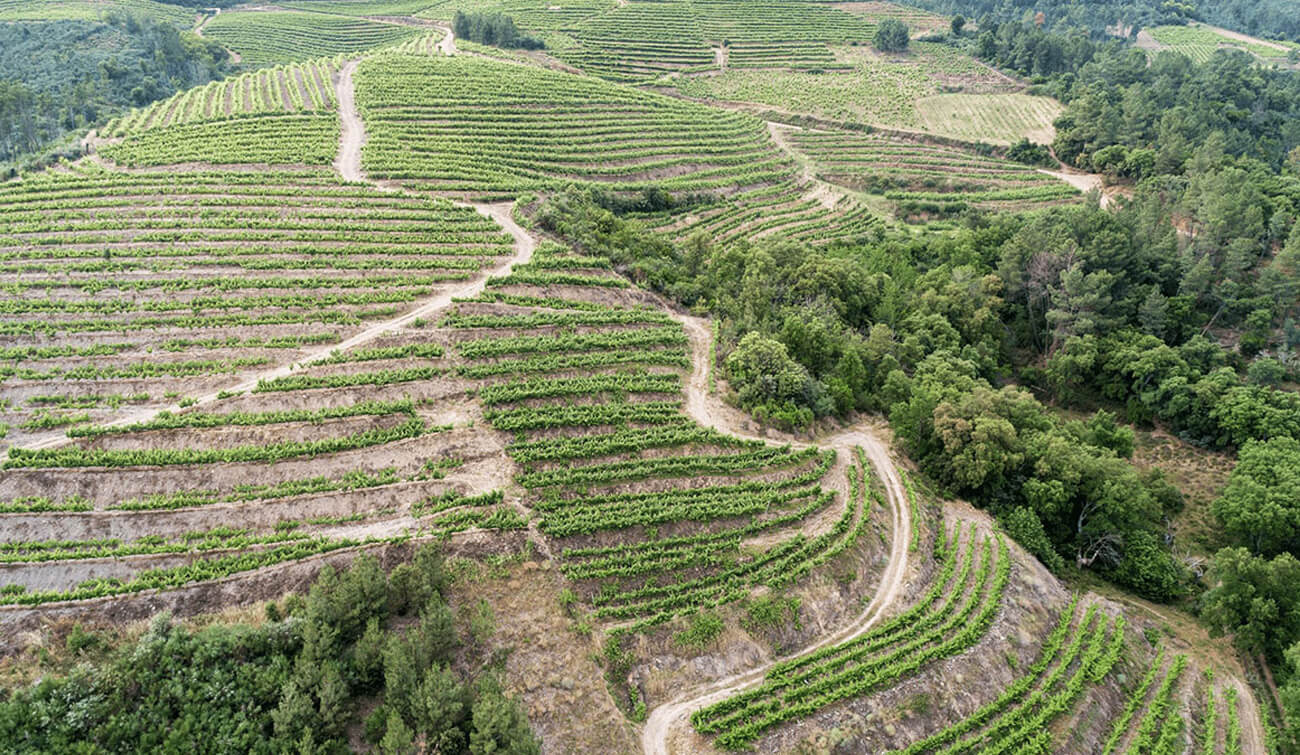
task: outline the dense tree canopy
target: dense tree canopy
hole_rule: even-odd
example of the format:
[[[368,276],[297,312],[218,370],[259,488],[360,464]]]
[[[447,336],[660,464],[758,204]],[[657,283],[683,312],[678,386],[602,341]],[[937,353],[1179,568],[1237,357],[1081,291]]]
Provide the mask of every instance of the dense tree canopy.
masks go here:
[[[1053,31],[1081,30],[1097,36],[1112,35],[1127,36],[1135,29],[1164,24],[1180,24],[1194,18],[1249,34],[1273,38],[1286,38],[1300,41],[1300,21],[1290,0],[1119,0],[908,0],[910,4],[949,15],[959,13],[980,20],[981,27],[998,22],[1032,22],[1036,13],[1042,12],[1044,27]]]
[[[1300,581],[1300,561],[1290,554],[1283,554],[1269,560],[1253,555],[1245,548],[1222,549],[1216,556],[1211,573],[1212,586],[1202,597],[1202,614],[1218,632],[1230,632],[1241,649],[1251,653],[1262,653],[1274,662],[1281,661],[1290,644],[1300,637],[1300,592],[1294,588]]]
[[[272,603],[268,622],[260,627],[215,625],[194,631],[174,625],[164,613],[140,640],[114,651],[98,669],[82,667],[67,677],[48,676],[34,687],[18,690],[0,706],[0,744],[6,752],[348,752],[348,727],[358,718],[357,699],[378,695],[382,701],[365,722],[365,736],[384,753],[413,753],[415,740],[440,753],[536,755],[541,749],[518,705],[506,697],[490,673],[464,680],[450,668],[460,642],[456,620],[443,596],[446,586],[442,559],[435,546],[427,546],[388,576],[373,558],[362,555],[342,574],[325,567],[307,597],[290,596],[286,616]],[[80,645],[91,645],[95,639],[73,633]]]
[[[883,21],[879,25],[873,38],[873,45],[876,49],[887,52],[902,52],[907,50],[910,40],[910,34],[906,25],[899,20],[890,18]]]
[[[0,24],[0,165],[39,151],[60,140],[64,135],[113,116],[127,108],[167,97],[180,90],[221,77],[228,71],[228,53],[218,44],[162,23],[110,10],[102,22],[64,21]]]
[[[453,18],[452,28],[456,36],[467,40],[508,49],[541,49],[544,45],[542,41],[534,37],[526,35],[520,31],[511,17],[498,12],[474,11],[468,12],[457,10]]]
[[[1291,437],[1275,437],[1265,441],[1249,441],[1240,449],[1239,460],[1222,495],[1214,504],[1214,513],[1229,534],[1248,544],[1253,552],[1269,555],[1300,549],[1300,442]]]

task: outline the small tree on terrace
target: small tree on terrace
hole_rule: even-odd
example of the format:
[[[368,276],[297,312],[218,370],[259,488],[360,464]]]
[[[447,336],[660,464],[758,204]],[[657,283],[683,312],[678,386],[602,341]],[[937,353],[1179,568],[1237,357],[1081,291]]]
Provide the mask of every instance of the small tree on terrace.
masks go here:
[[[880,24],[873,39],[873,45],[879,50],[885,52],[904,52],[909,48],[910,34],[907,25],[896,19],[887,19]]]

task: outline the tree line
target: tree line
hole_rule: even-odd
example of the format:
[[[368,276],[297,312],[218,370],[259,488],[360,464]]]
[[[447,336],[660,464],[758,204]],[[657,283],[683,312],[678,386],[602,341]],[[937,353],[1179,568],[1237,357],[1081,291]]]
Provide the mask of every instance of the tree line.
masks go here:
[[[452,27],[454,35],[459,38],[507,49],[525,49],[530,50],[541,49],[545,46],[542,40],[525,34],[519,30],[511,17],[495,11],[471,11],[467,12],[458,10],[454,15]]]
[[[1126,37],[1145,27],[1173,24],[1178,25],[1197,20],[1265,38],[1300,40],[1300,19],[1289,0],[1132,0],[907,0],[909,4],[946,15],[963,14],[967,17],[978,19],[981,29],[1003,22],[1030,23],[1053,32],[1085,31],[1095,37],[1115,36]]]

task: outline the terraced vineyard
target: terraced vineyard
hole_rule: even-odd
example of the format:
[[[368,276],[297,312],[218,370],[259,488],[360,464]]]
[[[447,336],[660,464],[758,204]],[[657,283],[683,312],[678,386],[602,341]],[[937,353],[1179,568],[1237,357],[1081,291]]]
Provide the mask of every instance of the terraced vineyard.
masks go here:
[[[937,25],[939,17],[882,3],[743,0],[292,0],[269,9],[216,14],[204,31],[263,67],[135,110],[104,128],[94,156],[0,185],[0,617],[8,650],[56,624],[144,619],[166,606],[182,616],[261,601],[301,587],[319,566],[371,551],[401,561],[414,541],[438,539],[449,552],[448,577],[477,600],[454,607],[469,628],[439,672],[454,683],[459,663],[490,662],[554,751],[612,752],[610,730],[654,754],[712,749],[888,751],[899,753],[1242,753],[1258,740],[1254,701],[1236,675],[1216,676],[1198,650],[1099,595],[1073,596],[987,515],[931,494],[932,481],[898,467],[867,418],[797,436],[752,424],[718,386],[739,375],[719,334],[732,325],[681,312],[632,281],[648,275],[524,230],[534,200],[578,184],[609,207],[638,199],[673,210],[631,214],[677,241],[701,234],[733,250],[769,237],[820,245],[884,238],[887,205],[899,221],[927,221],[968,210],[1027,211],[1077,200],[1077,191],[1051,176],[960,140],[1000,141],[1051,115],[1053,103],[1001,91],[1004,81],[958,54],[917,43],[911,56],[885,57],[861,47],[884,16]],[[444,20],[458,9],[502,10],[548,39],[547,52],[441,53],[441,33],[404,16]],[[674,83],[681,92],[864,122],[877,118],[954,138],[789,126],[620,83]],[[429,612],[391,643],[358,626],[349,665],[418,648]],[[617,718],[595,746],[573,747],[562,737],[588,704]],[[530,618],[495,614],[479,588],[495,582],[537,604]],[[998,94],[939,94],[946,76],[987,86]],[[580,657],[584,671],[532,674],[535,662]],[[883,323],[853,348],[898,345]],[[312,646],[289,607],[286,641]],[[595,75],[547,70],[549,54]],[[491,640],[492,627],[515,623],[509,643]],[[30,5],[0,0],[0,20]]]
[[[526,503],[537,515],[538,529],[558,543],[563,574],[580,585],[594,618],[627,630],[653,627],[680,615],[737,601],[757,586],[786,587],[855,545],[869,524],[872,498],[861,461],[848,464],[842,501],[819,486],[831,472],[835,454],[811,448],[799,450],[739,440],[696,425],[682,411],[681,372],[690,367],[683,328],[608,271],[606,262],[574,255],[550,244],[506,278],[494,279],[480,298],[463,302],[442,323],[456,331],[454,348],[466,362],[459,374],[482,381],[478,396],[490,425],[515,437],[505,450],[521,468],[514,480],[527,491]],[[821,532],[804,534],[800,525],[824,520]]]
[[[833,7],[853,13],[860,13],[876,21],[890,18],[898,20],[907,25],[910,30],[921,33],[946,30],[951,26],[948,18],[913,7],[875,0],[845,0],[833,3]]]
[[[340,136],[339,120],[335,116],[285,114],[239,119],[228,122],[200,122],[151,129],[125,143],[104,145],[98,152],[105,158],[132,167],[171,165],[186,163],[210,163],[214,165],[261,164],[327,166],[335,157]]]
[[[818,42],[793,41],[795,42],[738,42],[729,44],[727,54],[727,66],[731,68],[808,68],[823,69],[841,67],[826,45]]]
[[[47,424],[88,411],[98,417],[98,404],[71,411],[55,411],[56,400],[66,396],[72,408],[92,398],[139,397],[144,405],[167,406],[181,397],[202,394],[229,380],[228,373],[261,370],[293,360],[304,349],[341,340],[370,322],[400,314],[449,283],[463,281],[510,251],[509,241],[490,220],[442,201],[340,185],[330,176],[302,174],[129,174],[99,172],[75,177],[52,177],[4,187],[2,216],[6,232],[0,239],[0,272],[5,278],[5,394],[12,402],[10,439],[23,443],[26,424],[39,414]],[[45,348],[56,335],[64,347]],[[149,352],[175,357],[148,359]]]
[[[1221,33],[1212,27],[1198,24],[1184,26],[1159,26],[1146,30],[1159,46],[1183,55],[1198,63],[1206,62],[1218,49],[1237,49],[1245,51],[1267,63],[1278,63],[1286,60],[1290,49],[1300,48],[1297,44],[1289,42],[1278,42],[1261,40],[1245,41]]]
[[[253,116],[271,114],[313,114],[334,112],[337,106],[333,83],[339,68],[339,60],[319,60],[305,63],[296,63],[259,70],[194,88],[136,110],[109,123],[103,130],[102,136],[121,137],[140,133],[154,128],[219,120],[237,116]]]
[[[439,58],[388,55],[366,59],[356,74],[357,100],[366,122],[368,140],[363,153],[363,167],[369,175],[424,189],[489,194],[517,192],[554,187],[575,181],[597,183],[621,190],[635,190],[651,184],[673,190],[693,191],[755,185],[786,179],[792,167],[770,141],[761,122],[748,115],[720,111],[587,78],[506,63],[465,57]]]
[[[915,219],[951,216],[972,207],[990,210],[1028,210],[1073,201],[1079,191],[1064,182],[1022,164],[979,154],[967,149],[927,143],[883,135],[811,130],[791,130],[787,138],[792,147],[808,157],[818,178],[846,188],[880,194],[893,203],[897,217]]]
[[[338,184],[330,175],[248,173],[87,173],[47,176],[4,187],[1,255],[4,280],[3,387],[11,447],[0,474],[0,516],[5,517],[2,604],[31,605],[193,585],[416,533],[443,534],[473,528],[508,530],[525,526],[492,483],[506,483],[499,466],[500,446],[441,411],[440,399],[465,391],[443,360],[445,352],[409,314],[512,253],[511,237],[489,218],[442,200]],[[390,332],[376,330],[375,322],[396,322]]]
[[[580,46],[557,49],[554,54],[562,60],[595,75],[614,81],[627,82],[645,81],[669,72],[708,68],[713,64],[714,54],[705,40],[691,2],[629,2],[606,12],[565,27],[565,33],[580,40]]]
[[[242,12],[225,12],[214,17],[203,29],[204,35],[237,52],[245,65],[255,66],[284,63],[358,52],[398,43],[420,34],[421,30],[408,26],[314,13],[258,10]]]
[[[349,16],[414,16],[429,8],[436,6],[446,0],[293,0],[289,2],[279,2],[277,6],[289,9]]]
[[[1060,109],[1052,99],[1014,93],[1015,83],[955,50],[940,44],[915,42],[907,56],[884,56],[867,47],[834,47],[834,64],[804,65],[796,56],[783,72],[730,65],[722,73],[678,78],[670,83],[682,94],[694,98],[758,105],[789,113],[807,113],[827,120],[933,133],[940,136],[992,143],[1008,143],[1027,135],[1041,142],[1050,141],[1051,122]],[[778,55],[781,45],[769,45],[770,55]],[[955,88],[972,94],[950,94]]]
[[[445,35],[441,32],[435,32],[427,35],[415,37],[390,49],[395,52],[404,54],[425,55],[443,55],[439,45]]]
[[[141,15],[170,23],[179,28],[187,28],[193,24],[196,13],[173,4],[148,0],[0,0],[0,21],[36,20],[40,21],[61,20],[100,20],[106,11],[114,9]]]
[[[1003,540],[973,529],[965,533],[960,526],[946,536],[946,542],[938,552],[943,567],[930,590],[917,604],[855,639],[773,665],[762,684],[693,713],[690,720],[698,732],[717,736],[718,744],[731,749],[746,746],[777,725],[811,715],[837,702],[889,686],[933,661],[961,652],[978,642],[996,617],[1010,573],[1011,557]]]
[[[787,182],[738,193],[723,201],[674,213],[642,213],[638,217],[657,229],[675,238],[685,239],[701,230],[717,241],[725,243],[744,238],[780,236],[816,244],[826,244],[866,237],[881,230],[881,220],[864,205],[846,197],[829,200]]]
[[[795,4],[774,2],[737,2],[733,0],[694,0],[667,2],[630,2],[575,22],[560,25],[558,29],[579,44],[558,47],[555,56],[593,74],[616,81],[633,82],[648,81],[664,74],[696,72],[716,67],[718,56],[713,50],[725,47],[728,64],[747,67],[837,67],[825,43],[867,42],[874,31],[874,24],[861,16],[819,4],[799,2]],[[536,23],[533,16],[523,16],[525,23]]]
[[[772,43],[795,41],[834,43],[868,43],[875,31],[876,23],[860,15],[848,13],[833,6],[801,1],[793,4],[771,0],[693,0],[691,4],[704,38],[715,42]]]
[[[1070,712],[1088,688],[1106,678],[1125,652],[1124,619],[1100,612],[1094,603],[1080,613],[1073,602],[1067,610],[1062,611],[1056,628],[1045,639],[1035,662],[1001,694],[966,718],[899,751],[899,755],[913,755],[932,752],[953,755],[960,753],[1049,752],[1055,750],[1053,722]]]
[[[573,28],[575,24],[604,12],[612,10],[619,5],[615,0],[471,0],[467,2],[456,0],[436,0],[415,14],[420,18],[450,22],[457,10],[498,11],[511,17],[521,28],[531,31],[553,33]],[[548,47],[557,46],[548,42]]]
[[[1170,753],[1175,752],[1174,745],[1184,724],[1177,711],[1170,708],[1176,704],[1173,698],[1188,661],[1186,655],[1179,655],[1169,660],[1163,651],[1155,660],[1139,686],[1135,689],[1122,714],[1115,720],[1102,753],[1116,752],[1133,753],[1155,752]]]

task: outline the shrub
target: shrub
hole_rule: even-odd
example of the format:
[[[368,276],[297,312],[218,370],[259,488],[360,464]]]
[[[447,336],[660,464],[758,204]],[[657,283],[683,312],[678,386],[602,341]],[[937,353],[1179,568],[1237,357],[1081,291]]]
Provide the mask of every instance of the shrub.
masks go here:
[[[675,642],[681,646],[698,650],[708,647],[720,636],[724,629],[724,622],[719,616],[710,612],[699,612],[693,616],[689,627],[675,636]]]
[[[903,52],[907,50],[910,40],[910,34],[906,25],[897,19],[886,19],[879,26],[873,38],[873,45],[879,50],[885,52]]]

